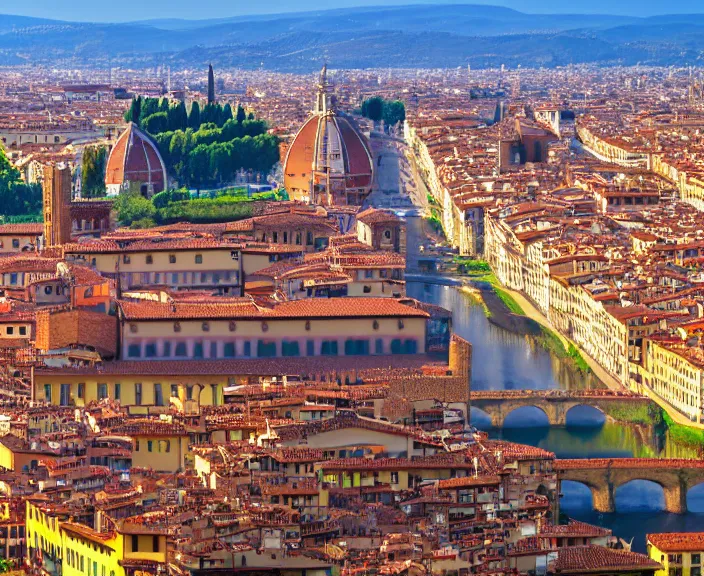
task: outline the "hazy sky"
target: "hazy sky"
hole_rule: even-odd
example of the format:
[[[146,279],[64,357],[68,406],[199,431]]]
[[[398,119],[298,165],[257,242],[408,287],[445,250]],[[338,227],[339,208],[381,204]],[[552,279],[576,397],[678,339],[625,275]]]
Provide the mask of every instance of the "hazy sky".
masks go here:
[[[113,22],[159,18],[184,18],[188,19],[217,18],[259,13],[271,13],[312,10],[339,7],[381,5],[401,5],[413,3],[466,3],[501,5],[532,13],[595,13],[640,16],[680,13],[704,13],[704,0],[531,0],[475,0],[471,2],[451,0],[270,0],[260,3],[248,0],[30,0],[9,3],[0,1],[0,13],[5,13],[56,19]]]

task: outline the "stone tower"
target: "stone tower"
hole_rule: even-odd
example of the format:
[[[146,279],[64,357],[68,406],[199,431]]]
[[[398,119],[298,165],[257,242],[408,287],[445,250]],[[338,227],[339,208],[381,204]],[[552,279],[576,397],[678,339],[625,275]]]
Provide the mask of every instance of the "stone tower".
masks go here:
[[[214,71],[212,66],[210,63],[208,71],[208,87],[207,100],[208,104],[215,104],[215,90]]]
[[[49,247],[61,245],[70,242],[71,228],[70,208],[72,185],[71,170],[66,164],[57,164],[44,166],[43,193],[44,239],[45,246]]]

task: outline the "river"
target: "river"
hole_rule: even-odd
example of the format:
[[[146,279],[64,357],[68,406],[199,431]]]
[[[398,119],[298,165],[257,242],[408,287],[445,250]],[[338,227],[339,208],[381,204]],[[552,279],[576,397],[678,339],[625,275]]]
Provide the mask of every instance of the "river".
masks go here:
[[[548,352],[533,339],[508,332],[491,324],[484,315],[483,309],[456,288],[409,281],[407,295],[423,301],[439,305],[453,312],[453,330],[473,344],[472,390],[551,389],[579,389],[603,386],[594,376],[582,374],[566,362]],[[553,452],[561,458],[616,457],[698,457],[695,449],[674,443],[664,432],[657,433],[649,428],[608,423],[602,414],[590,407],[577,407],[569,412],[566,427],[550,427],[544,414],[538,408],[522,408],[510,414],[503,429],[492,429],[488,417],[480,411],[471,410],[471,423],[492,437],[533,445]],[[627,541],[633,538],[633,550],[645,552],[645,534],[652,532],[704,530],[704,484],[690,489],[688,496],[688,514],[677,515],[664,512],[664,499],[661,487],[648,481],[633,481],[617,489],[615,498],[617,513],[601,514],[591,510],[591,493],[586,486],[571,482],[562,482],[561,510],[573,518],[608,528]]]

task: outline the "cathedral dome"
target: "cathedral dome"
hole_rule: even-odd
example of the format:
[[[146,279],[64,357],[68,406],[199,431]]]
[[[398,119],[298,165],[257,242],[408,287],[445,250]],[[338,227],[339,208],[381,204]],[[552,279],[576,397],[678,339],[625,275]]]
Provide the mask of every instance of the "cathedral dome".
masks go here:
[[[284,165],[284,185],[292,198],[325,205],[361,205],[371,190],[373,179],[373,159],[367,140],[359,131],[352,120],[335,112],[324,67],[320,78],[315,112],[297,132],[287,153]]]
[[[148,197],[165,190],[167,183],[167,177],[165,165],[156,146],[152,141],[135,123],[131,122],[125,131],[121,134],[111,151],[107,163],[105,181],[108,194],[116,195],[123,191],[136,191]]]

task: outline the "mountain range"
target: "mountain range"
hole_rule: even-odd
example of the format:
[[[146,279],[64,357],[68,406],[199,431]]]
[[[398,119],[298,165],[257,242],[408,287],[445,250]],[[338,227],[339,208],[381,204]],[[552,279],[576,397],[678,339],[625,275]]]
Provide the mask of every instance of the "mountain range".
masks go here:
[[[477,68],[501,66],[546,67],[585,63],[605,65],[700,65],[704,54],[704,14],[654,16],[646,18],[613,15],[529,14],[505,7],[459,4],[421,5],[350,8],[201,20],[161,19],[114,24],[59,21],[20,16],[0,15],[0,61],[7,65],[29,64],[85,66],[120,66],[143,67],[167,64],[175,68],[213,65],[222,67],[263,68],[282,71],[308,72],[318,68],[325,59],[337,68],[403,67],[407,68],[471,66]]]

